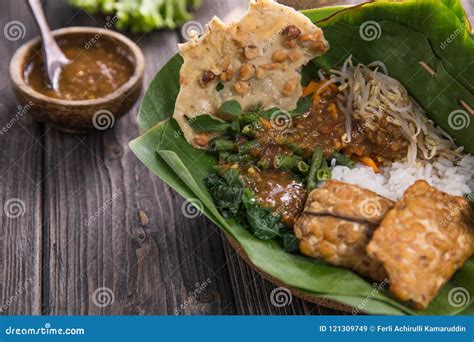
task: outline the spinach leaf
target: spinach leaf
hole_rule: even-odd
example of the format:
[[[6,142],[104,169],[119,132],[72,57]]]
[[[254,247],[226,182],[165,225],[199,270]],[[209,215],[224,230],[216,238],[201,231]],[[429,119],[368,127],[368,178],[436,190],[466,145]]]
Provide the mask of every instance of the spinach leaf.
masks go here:
[[[298,100],[296,108],[290,111],[288,111],[288,114],[292,117],[296,117],[305,113],[309,111],[311,106],[311,97],[309,96],[307,97],[303,97]],[[272,107],[272,108],[265,110],[261,113],[261,116],[266,117],[264,118],[270,119],[273,113],[278,112],[287,112],[275,107]]]
[[[195,117],[189,120],[189,124],[196,133],[208,132],[213,131],[224,131],[228,129],[231,125],[231,124],[227,122],[207,114],[206,114]]]
[[[276,215],[269,210],[270,209],[263,208],[256,202],[253,191],[249,189],[245,189],[242,198],[244,206],[246,210],[246,218],[253,235],[259,239],[264,240],[270,240],[280,236],[280,232],[287,228],[282,224],[280,215]]]
[[[241,115],[243,111],[239,102],[235,100],[230,100],[225,102],[220,106],[219,111],[222,114],[233,116],[237,117]]]
[[[295,253],[299,252],[299,241],[297,237],[295,235],[292,230],[286,229],[281,235],[281,244],[284,250],[285,251],[291,253]]]
[[[254,193],[251,189],[245,188],[240,178],[240,171],[233,169],[229,169],[221,176],[217,173],[212,173],[205,179],[205,183],[219,211],[226,217],[234,217],[239,220],[251,231],[254,236],[261,240],[268,240],[277,239],[285,251],[293,253],[299,251],[299,242],[293,232],[284,226],[281,220],[281,216],[274,213],[270,210],[262,207],[257,203]]]
[[[290,113],[294,118],[294,116],[298,116],[308,112],[310,110],[311,104],[311,97],[307,96],[309,97],[303,97],[299,99],[297,103],[297,107],[294,110],[290,111]]]
[[[216,173],[212,173],[205,179],[205,183],[213,199],[216,206],[225,218],[226,217],[236,216],[241,211],[242,205],[242,200],[243,188],[241,183],[236,174],[229,172],[236,170],[231,170],[226,173],[225,179],[221,177]]]

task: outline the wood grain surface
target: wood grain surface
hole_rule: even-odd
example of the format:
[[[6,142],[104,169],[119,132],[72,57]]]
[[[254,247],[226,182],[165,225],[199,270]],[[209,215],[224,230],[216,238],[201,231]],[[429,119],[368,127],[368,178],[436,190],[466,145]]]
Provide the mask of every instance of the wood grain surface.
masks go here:
[[[125,117],[116,122],[112,130],[86,135],[69,135],[33,121],[29,112],[35,108],[19,109],[9,84],[8,63],[15,49],[38,34],[24,1],[2,0],[0,6],[0,29],[18,20],[25,30],[16,39],[8,39],[2,34],[0,53],[0,202],[0,314],[16,315],[31,314],[59,315],[114,314],[141,315],[164,314],[339,314],[339,311],[328,309],[294,298],[289,305],[278,307],[271,304],[270,295],[275,286],[266,281],[240,258],[221,232],[203,216],[189,219],[182,215],[184,200],[139,162],[128,147],[128,142],[139,135],[136,121],[138,105]],[[142,49],[146,57],[145,88],[156,73],[177,50],[177,43],[184,40],[179,30],[166,30],[143,35],[129,35]],[[52,28],[80,25],[104,27],[108,18],[102,16],[93,16],[69,6],[65,0],[45,1],[45,10]],[[214,14],[228,19],[242,12],[246,5],[246,0],[205,0],[195,19],[204,25]]]

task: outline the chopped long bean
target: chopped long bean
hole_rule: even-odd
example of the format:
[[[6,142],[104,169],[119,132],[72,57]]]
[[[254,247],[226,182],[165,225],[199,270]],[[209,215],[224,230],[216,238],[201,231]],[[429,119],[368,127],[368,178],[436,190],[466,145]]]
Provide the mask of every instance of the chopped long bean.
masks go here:
[[[294,155],[290,156],[286,155],[280,155],[282,154],[278,155],[274,158],[273,165],[275,169],[288,170],[293,170],[297,169],[298,162],[302,161],[302,157]]]
[[[226,161],[229,155],[230,157],[231,153],[227,151],[223,151],[219,153],[219,160],[224,161]]]
[[[317,172],[316,177],[318,181],[322,182],[327,180],[331,178],[331,171],[329,167],[327,166],[325,162],[323,162],[323,164]]]
[[[297,164],[297,169],[304,175],[308,174],[310,167],[307,163],[303,161],[299,161]]]
[[[269,169],[271,165],[270,160],[267,158],[263,158],[258,161],[257,166],[258,167],[261,169],[266,170],[264,169]]]
[[[253,149],[257,148],[260,146],[260,142],[256,140],[252,140],[242,144],[238,146],[239,153],[246,153]]]
[[[230,163],[236,163],[247,162],[253,159],[249,154],[233,154],[227,157],[227,162]]]
[[[345,166],[351,168],[351,169],[355,167],[355,162],[347,156],[341,153],[337,152],[327,159],[330,161],[333,159],[335,159],[336,163],[336,165]]]
[[[323,158],[323,152],[321,147],[317,146],[314,151],[312,157],[311,167],[307,178],[307,189],[312,190],[317,187],[317,180],[316,175],[321,166]]]
[[[215,151],[232,151],[236,149],[236,145],[233,141],[225,139],[217,138],[218,139],[214,139],[211,143],[211,149]]]
[[[256,136],[256,129],[253,124],[249,124],[245,126],[244,126],[242,130],[242,134],[252,138]]]
[[[302,148],[298,145],[288,140],[285,140],[283,144],[285,146],[289,149],[296,154],[301,155],[303,154],[303,152]]]

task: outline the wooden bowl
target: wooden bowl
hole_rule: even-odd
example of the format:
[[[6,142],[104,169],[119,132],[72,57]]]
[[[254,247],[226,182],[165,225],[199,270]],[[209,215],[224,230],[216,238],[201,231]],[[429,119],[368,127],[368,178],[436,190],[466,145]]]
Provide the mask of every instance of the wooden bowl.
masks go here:
[[[52,124],[61,130],[71,133],[85,133],[95,129],[102,130],[112,127],[116,119],[127,113],[140,96],[143,87],[144,57],[139,47],[133,42],[122,34],[101,28],[87,27],[70,27],[53,31],[54,36],[58,38],[76,38],[86,42],[106,39],[122,48],[128,53],[130,60],[134,66],[134,72],[130,79],[115,91],[102,98],[87,100],[68,100],[53,98],[40,93],[27,84],[24,77],[25,66],[29,63],[37,53],[42,53],[41,43],[39,37],[24,44],[15,53],[10,63],[10,74],[14,92],[21,105],[26,106],[38,121]]]

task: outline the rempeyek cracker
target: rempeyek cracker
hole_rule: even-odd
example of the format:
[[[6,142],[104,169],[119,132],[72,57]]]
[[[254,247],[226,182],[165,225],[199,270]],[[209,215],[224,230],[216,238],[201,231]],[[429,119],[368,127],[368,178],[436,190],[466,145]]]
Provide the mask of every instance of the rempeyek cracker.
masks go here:
[[[407,190],[403,197],[386,216],[377,230],[367,248],[369,255],[383,263],[390,281],[390,291],[398,298],[404,301],[412,301],[418,309],[426,308],[443,286],[473,253],[474,241],[474,234],[472,220],[472,213],[468,202],[462,197],[452,196],[438,190],[424,181],[418,181]]]
[[[205,33],[200,37],[194,37],[188,42],[179,46],[179,50],[184,60],[180,73],[180,91],[177,98],[173,118],[177,120],[186,139],[193,147],[206,148],[208,139],[198,138],[188,123],[195,117],[204,114],[216,116],[221,103],[230,100],[237,100],[243,109],[260,103],[264,109],[276,107],[283,110],[294,110],[302,93],[300,69],[310,60],[326,52],[328,48],[328,42],[324,39],[322,31],[305,16],[292,8],[277,3],[271,0],[257,0],[250,3],[248,12],[240,21],[227,25],[216,17],[211,20]]]

